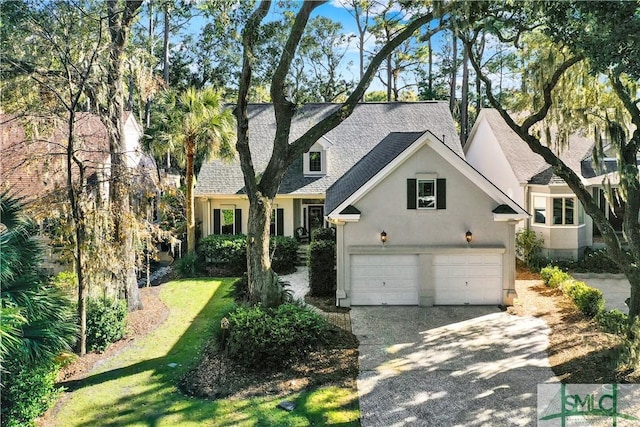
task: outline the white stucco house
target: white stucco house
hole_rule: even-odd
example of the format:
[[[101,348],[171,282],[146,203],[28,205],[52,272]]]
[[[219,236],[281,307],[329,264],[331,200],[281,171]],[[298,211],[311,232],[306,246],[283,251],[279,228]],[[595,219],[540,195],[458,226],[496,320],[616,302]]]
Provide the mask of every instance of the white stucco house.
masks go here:
[[[486,305],[511,304],[515,294],[514,236],[516,224],[529,216],[525,210],[466,162],[447,103],[440,102],[419,102],[415,103],[364,103],[357,106],[351,116],[323,137],[288,170],[275,201],[272,235],[293,235],[296,228],[335,227],[337,232],[337,305],[398,305],[471,304]],[[205,234],[240,234],[246,227],[248,204],[239,162],[226,163],[215,160],[202,165],[196,187],[197,217]],[[250,145],[256,170],[263,170],[271,153],[275,124],[272,106],[267,104],[249,105],[249,131]],[[338,104],[309,104],[299,108],[292,124],[292,138],[300,135],[323,117],[338,108]]]
[[[601,245],[597,229],[568,185],[554,173],[552,168],[510,129],[496,109],[482,109],[463,149],[468,162],[531,214],[530,218],[518,225],[533,230],[544,239],[543,255],[550,257],[578,258],[586,247],[597,247]],[[591,192],[615,228],[621,230],[623,205],[614,201],[613,206],[605,199],[604,184],[607,180],[615,190],[617,183],[615,157],[606,157],[594,165],[593,154],[594,138],[576,134],[569,136],[568,144],[561,146],[554,145],[550,146],[568,166],[582,178],[582,182]]]

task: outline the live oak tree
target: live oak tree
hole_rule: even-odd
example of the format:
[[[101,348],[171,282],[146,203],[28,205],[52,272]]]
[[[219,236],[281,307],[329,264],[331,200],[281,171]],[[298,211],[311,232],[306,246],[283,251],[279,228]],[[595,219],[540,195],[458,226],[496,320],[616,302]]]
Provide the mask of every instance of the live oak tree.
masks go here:
[[[142,308],[135,270],[136,260],[132,227],[136,222],[130,205],[129,173],[126,161],[127,156],[124,135],[124,103],[125,49],[129,41],[131,27],[142,4],[142,0],[107,0],[107,16],[109,40],[109,57],[106,68],[106,96],[99,108],[100,114],[108,134],[111,162],[110,204],[114,227],[114,240],[119,256],[120,262],[114,272],[115,281],[122,284],[129,310],[134,311]]]
[[[253,68],[256,60],[255,51],[262,23],[271,5],[271,1],[261,1],[248,20],[243,31],[243,60],[238,99],[235,112],[237,120],[237,141],[236,146],[240,159],[247,195],[250,202],[247,238],[249,297],[252,302],[260,302],[266,306],[275,306],[282,302],[283,295],[282,290],[272,269],[269,256],[269,236],[271,213],[274,199],[287,168],[320,138],[343,121],[350,115],[368,87],[376,71],[385,58],[420,28],[445,13],[449,5],[437,3],[427,12],[415,17],[373,57],[362,78],[344,102],[336,107],[335,111],[319,122],[298,138],[290,141],[290,128],[297,107],[287,97],[286,79],[311,12],[325,2],[303,2],[290,29],[288,37],[272,77],[270,89],[276,122],[276,130],[272,155],[264,171],[255,170],[249,148],[251,125],[247,112],[248,96],[252,82]]]
[[[640,45],[634,37],[640,30],[640,10],[636,2],[561,2],[545,5],[544,10],[534,2],[517,4],[511,14],[512,19],[488,20],[483,21],[484,28],[498,33],[501,40],[509,42],[511,48],[527,49],[525,34],[529,37],[536,33],[548,35],[556,44],[537,41],[538,55],[533,57],[531,49],[527,52],[529,64],[526,82],[533,94],[527,114],[516,119],[492,91],[492,82],[470,48],[475,40],[472,34],[465,45],[472,64],[484,83],[488,100],[499,112],[510,128],[524,140],[532,151],[540,155],[567,184],[575,194],[601,234],[606,245],[609,257],[619,266],[630,282],[629,317],[631,323],[640,313],[640,187],[637,164],[640,147],[640,110],[637,89],[640,78]],[[624,203],[623,226],[623,240],[616,232],[610,221],[577,174],[560,159],[544,139],[551,124],[557,126],[560,137],[581,127],[591,129],[595,126],[608,134],[617,160],[618,189],[617,195]],[[611,189],[617,183],[608,181],[605,176],[602,186],[609,191],[608,200],[613,201]],[[599,93],[591,92],[604,82],[608,87]],[[596,144],[595,158],[602,150],[602,145]]]

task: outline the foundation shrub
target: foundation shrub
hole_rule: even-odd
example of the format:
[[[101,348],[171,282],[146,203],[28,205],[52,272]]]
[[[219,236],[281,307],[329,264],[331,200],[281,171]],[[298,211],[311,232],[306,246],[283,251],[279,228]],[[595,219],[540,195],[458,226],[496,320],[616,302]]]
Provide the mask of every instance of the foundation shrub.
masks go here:
[[[316,240],[311,242],[308,251],[309,251],[308,262],[309,272],[310,292],[312,296],[331,296],[335,295],[336,285],[336,263],[335,242],[331,240]]]

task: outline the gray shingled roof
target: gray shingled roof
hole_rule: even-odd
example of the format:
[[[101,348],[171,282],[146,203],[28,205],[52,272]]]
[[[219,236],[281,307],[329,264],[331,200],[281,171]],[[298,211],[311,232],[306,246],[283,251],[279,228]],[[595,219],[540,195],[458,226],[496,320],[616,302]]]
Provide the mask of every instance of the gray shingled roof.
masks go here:
[[[390,134],[377,145],[345,174],[339,179],[327,190],[325,202],[325,212],[331,212],[393,160],[425,133],[423,132],[395,132]]]
[[[505,122],[496,109],[482,109],[477,121],[485,118],[491,128],[507,159],[518,181],[522,183],[541,184],[564,182],[554,174],[551,168],[542,157],[532,151],[528,146]],[[559,158],[577,173],[581,174],[581,161],[591,154],[594,143],[584,135],[572,134],[569,138],[569,142],[567,146],[555,151],[560,153]]]
[[[323,137],[332,144],[328,152],[328,172],[326,176],[314,177],[303,177],[302,156],[291,166],[285,175],[279,191],[280,194],[300,195],[325,193],[330,186],[350,169],[383,139],[393,132],[423,132],[429,130],[439,137],[444,136],[445,144],[462,157],[464,157],[454,123],[446,102],[399,102],[397,103],[362,103],[357,105],[351,116]],[[199,174],[195,191],[196,197],[219,194],[244,194],[244,181],[238,160],[228,163],[216,160],[204,163]],[[250,147],[256,171],[260,172],[264,170],[271,155],[275,130],[275,118],[271,104],[250,104],[248,110]],[[336,109],[341,104],[318,103],[301,106],[293,119],[291,136],[292,140],[300,136],[313,125]]]

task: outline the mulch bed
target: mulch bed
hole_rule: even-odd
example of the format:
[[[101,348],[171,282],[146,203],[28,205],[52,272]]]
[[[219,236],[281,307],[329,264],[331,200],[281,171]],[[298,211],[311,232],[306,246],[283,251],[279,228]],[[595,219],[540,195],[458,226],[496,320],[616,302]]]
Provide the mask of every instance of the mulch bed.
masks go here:
[[[233,398],[245,398],[253,396],[280,396],[322,385],[335,385],[348,388],[356,388],[356,380],[358,372],[358,342],[354,335],[338,327],[333,330],[333,339],[325,347],[310,353],[305,360],[293,362],[283,369],[266,371],[262,370],[254,370],[234,362],[221,352],[215,343],[210,343],[198,366],[183,379],[179,387],[187,394],[203,398],[215,399],[228,397]]]
[[[553,371],[563,383],[594,383],[637,382],[634,379],[616,371],[618,356],[618,348],[623,341],[621,337],[603,332],[593,320],[584,316],[570,299],[559,290],[546,287],[540,280],[525,280],[516,282],[518,297],[513,306],[508,309],[510,313],[523,316],[530,315],[543,319],[551,329],[549,351],[549,360]]]

